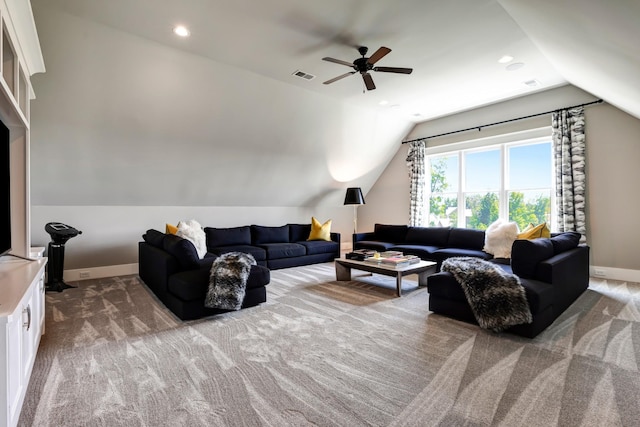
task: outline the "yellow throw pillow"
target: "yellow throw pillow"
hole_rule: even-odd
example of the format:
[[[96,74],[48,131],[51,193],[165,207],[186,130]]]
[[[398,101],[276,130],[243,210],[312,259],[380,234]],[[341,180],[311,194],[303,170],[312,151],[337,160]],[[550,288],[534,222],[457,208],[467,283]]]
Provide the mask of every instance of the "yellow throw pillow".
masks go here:
[[[550,231],[545,221],[545,223],[540,224],[535,226],[533,224],[529,224],[522,232],[518,234],[518,239],[532,239],[539,238],[543,237],[548,238],[550,237]]]
[[[330,237],[331,229],[331,224],[332,220],[330,219],[326,221],[326,222],[322,224],[314,217],[312,217],[311,231],[309,236],[308,241],[316,240],[331,241],[331,235]]]
[[[165,233],[168,234],[176,234],[178,230],[178,227],[168,223],[166,224]]]

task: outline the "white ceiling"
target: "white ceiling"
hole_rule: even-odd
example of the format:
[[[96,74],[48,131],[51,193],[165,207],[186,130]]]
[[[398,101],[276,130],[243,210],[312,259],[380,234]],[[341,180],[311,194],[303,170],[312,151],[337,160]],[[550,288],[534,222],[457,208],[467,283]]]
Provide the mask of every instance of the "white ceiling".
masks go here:
[[[640,118],[640,55],[638,51],[640,4],[637,0],[602,1],[598,0],[458,0],[452,1],[390,0],[180,0],[33,0],[100,23],[167,45],[357,105],[375,108],[393,108],[396,113],[412,121],[423,121],[534,92],[571,83]],[[375,65],[414,68],[412,75],[372,73],[378,89],[364,92],[361,76],[354,75],[329,85],[321,83],[349,71],[347,67],[321,60],[327,56],[351,62],[359,56],[355,46],[369,46],[369,55],[381,45],[393,50]],[[505,65],[496,61],[506,53],[525,66],[516,71],[505,71]],[[193,35],[186,39],[178,39],[170,30],[177,24],[187,25]],[[293,76],[296,69],[318,76],[309,82]],[[523,83],[534,78],[540,82],[538,87],[529,87]],[[388,101],[387,106],[379,106],[380,101]]]

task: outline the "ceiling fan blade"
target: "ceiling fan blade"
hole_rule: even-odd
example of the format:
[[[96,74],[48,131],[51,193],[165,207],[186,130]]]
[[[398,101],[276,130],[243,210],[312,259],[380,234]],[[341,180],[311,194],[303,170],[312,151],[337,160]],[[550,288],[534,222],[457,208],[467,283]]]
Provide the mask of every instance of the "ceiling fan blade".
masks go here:
[[[413,70],[412,68],[387,67],[374,67],[373,69],[374,71],[383,72],[397,73],[406,74],[411,74]]]
[[[353,67],[353,64],[346,61],[341,60],[332,58],[330,57],[321,58],[326,61],[335,63],[351,67]]]
[[[368,73],[364,73],[362,74],[365,85],[367,89],[368,90],[372,90],[376,89],[376,87],[373,81],[372,76]]]
[[[366,61],[370,64],[374,64],[384,57],[386,55],[391,52],[391,49],[390,49],[386,47],[381,47]]]
[[[322,83],[324,84],[330,84],[341,79],[356,73],[355,71],[352,71],[336,77],[326,81]]]

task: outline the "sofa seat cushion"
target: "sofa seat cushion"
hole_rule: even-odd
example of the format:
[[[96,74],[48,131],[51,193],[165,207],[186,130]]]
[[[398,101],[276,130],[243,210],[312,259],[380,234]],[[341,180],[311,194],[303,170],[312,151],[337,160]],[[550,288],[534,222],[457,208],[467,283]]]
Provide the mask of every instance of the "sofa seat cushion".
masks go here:
[[[427,285],[429,294],[433,296],[449,300],[467,302],[466,297],[462,288],[451,273],[445,272],[440,272],[428,277]],[[534,315],[543,311],[553,304],[554,298],[554,293],[553,286],[539,281],[519,278],[524,288],[531,313]]]
[[[230,252],[240,252],[244,253],[251,254],[257,262],[265,261],[267,257],[266,251],[260,247],[249,245],[231,245],[229,246],[223,246],[210,249],[210,252],[218,256]]]
[[[222,246],[228,246],[251,245],[251,228],[248,226],[240,226],[242,227],[220,228],[205,227],[204,229],[206,237],[207,248],[209,252],[213,252],[211,249]]]
[[[306,255],[311,255],[329,253],[335,253],[339,252],[339,246],[337,242],[329,241],[302,241],[297,243],[305,247],[306,249]]]
[[[375,241],[363,240],[355,243],[355,249],[369,249],[381,252],[388,250],[397,244],[390,242]]]
[[[493,256],[481,250],[474,249],[456,248],[443,248],[437,250],[433,252],[433,259],[439,263],[443,261],[448,258],[455,257],[475,257],[487,260],[491,259]]]
[[[268,260],[303,256],[306,255],[306,248],[302,244],[294,243],[271,243],[259,245],[260,247],[266,251],[266,255]]]
[[[433,253],[442,247],[436,246],[423,245],[413,244],[404,244],[402,245],[396,245],[391,247],[390,250],[395,251],[399,251],[405,254],[415,255],[419,257],[424,260],[429,260],[433,259]]]
[[[201,268],[201,269],[186,271],[175,274],[169,277],[168,284],[168,289],[171,294],[184,301],[191,301],[200,299],[204,302],[209,283],[210,268]],[[246,285],[246,289],[252,289],[266,286],[270,281],[270,272],[268,268],[262,266],[252,265],[250,273]]]

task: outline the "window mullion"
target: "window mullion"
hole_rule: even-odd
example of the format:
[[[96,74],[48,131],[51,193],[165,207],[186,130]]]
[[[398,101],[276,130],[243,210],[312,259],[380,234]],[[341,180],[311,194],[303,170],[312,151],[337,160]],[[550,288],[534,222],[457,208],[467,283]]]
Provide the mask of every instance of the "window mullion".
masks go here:
[[[509,165],[508,156],[508,150],[506,144],[501,144],[501,177],[500,181],[499,204],[499,217],[507,221],[509,217],[509,205],[508,190],[509,186],[508,177],[508,169]]]
[[[458,200],[458,206],[457,227],[466,227],[466,207],[465,203],[464,196],[466,189],[465,180],[465,176],[466,163],[464,153],[463,151],[458,151],[459,177]]]

